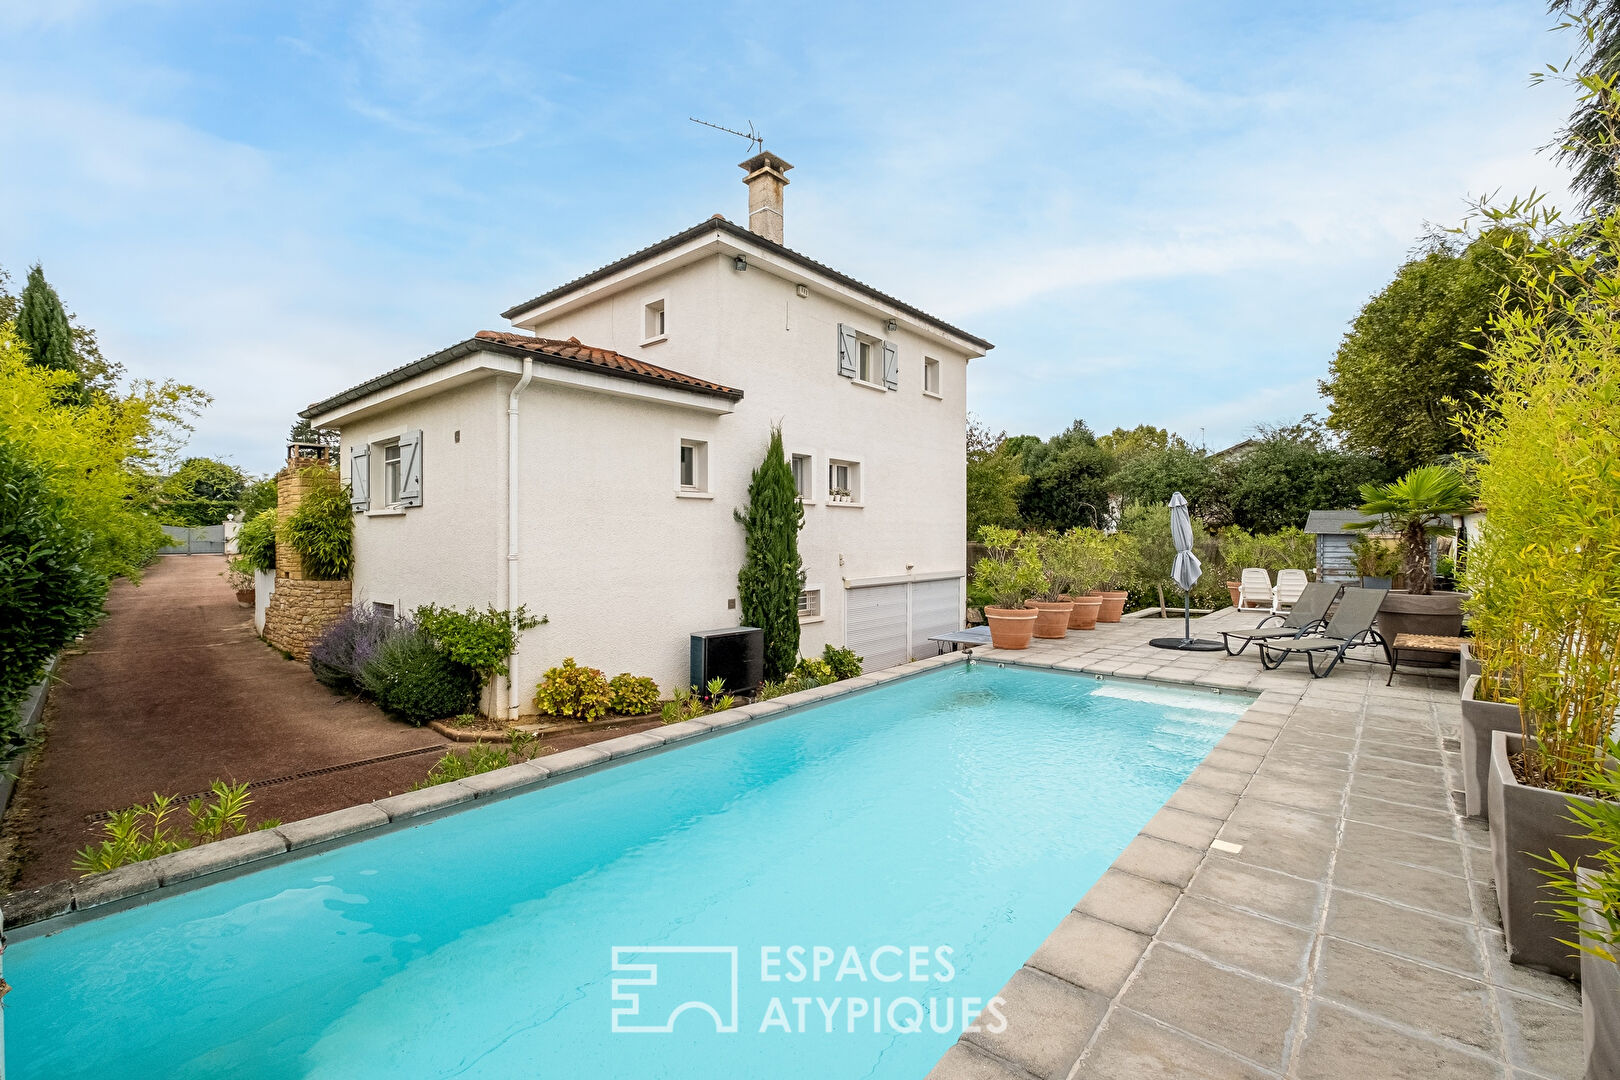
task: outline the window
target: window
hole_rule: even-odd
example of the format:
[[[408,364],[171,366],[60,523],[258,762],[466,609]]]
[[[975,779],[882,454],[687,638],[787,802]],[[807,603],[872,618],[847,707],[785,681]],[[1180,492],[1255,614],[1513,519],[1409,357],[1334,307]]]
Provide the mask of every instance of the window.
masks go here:
[[[648,343],[658,340],[662,340],[666,335],[665,302],[661,299],[646,305],[644,313],[644,343]]]
[[[802,620],[816,620],[821,618],[822,593],[819,587],[807,588],[799,593],[797,599],[797,615]]]
[[[811,482],[812,468],[812,460],[809,454],[792,454],[791,459],[791,467],[797,497],[801,500],[808,501],[813,500],[813,494]]]
[[[397,506],[401,500],[401,449],[397,442],[383,447],[383,486],[385,497],[385,505],[390,507]]]
[[[924,363],[924,392],[931,395],[941,396],[940,384],[940,363],[937,359],[925,358]]]
[[[379,618],[395,619],[395,604],[372,603],[371,607],[373,615]]]
[[[702,493],[707,491],[707,442],[693,440],[682,440],[679,446],[678,481],[679,490],[684,493]]]
[[[857,462],[833,459],[829,461],[828,482],[828,498],[830,503],[853,503],[857,504],[861,502],[861,489],[860,466]]]
[[[858,350],[857,377],[861,382],[874,383],[880,381],[880,372],[874,370],[874,343],[862,339],[858,341]]]

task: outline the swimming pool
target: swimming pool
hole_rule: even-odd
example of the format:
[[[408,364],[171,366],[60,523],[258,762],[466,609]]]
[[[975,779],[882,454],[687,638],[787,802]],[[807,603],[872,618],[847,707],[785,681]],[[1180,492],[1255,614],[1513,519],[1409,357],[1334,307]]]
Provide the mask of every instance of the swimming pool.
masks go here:
[[[960,1033],[962,1020],[995,994],[1233,723],[1249,698],[977,663],[944,668],[542,788],[23,940],[6,949],[6,1061],[11,1077],[658,1077],[921,1077]]]

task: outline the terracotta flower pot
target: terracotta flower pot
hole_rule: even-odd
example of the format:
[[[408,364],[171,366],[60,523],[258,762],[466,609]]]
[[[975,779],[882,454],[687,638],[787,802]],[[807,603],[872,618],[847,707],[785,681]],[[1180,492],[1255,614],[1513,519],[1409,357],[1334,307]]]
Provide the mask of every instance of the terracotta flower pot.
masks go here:
[[[1068,630],[1091,630],[1095,628],[1101,603],[1101,597],[1084,596],[1072,599],[1073,604],[1068,623]]]
[[[1034,629],[1034,636],[1049,639],[1060,639],[1066,636],[1073,605],[1073,601],[1043,601],[1031,600],[1026,602],[1026,607],[1037,610],[1037,617]]]
[[[993,647],[1003,649],[1028,649],[1035,627],[1037,611],[1030,609],[1010,609],[987,606],[984,610],[990,629]]]
[[[1233,581],[1228,581],[1224,583],[1229,590],[1231,601],[1231,606],[1235,608],[1240,606],[1241,588],[1241,582]]]
[[[1125,604],[1128,598],[1128,591],[1104,591],[1094,590],[1087,594],[1101,598],[1101,603],[1098,616],[1098,622],[1121,622]]]
[[[253,588],[249,588],[235,591],[235,596],[240,605],[250,607],[254,606],[256,597],[256,590]]]

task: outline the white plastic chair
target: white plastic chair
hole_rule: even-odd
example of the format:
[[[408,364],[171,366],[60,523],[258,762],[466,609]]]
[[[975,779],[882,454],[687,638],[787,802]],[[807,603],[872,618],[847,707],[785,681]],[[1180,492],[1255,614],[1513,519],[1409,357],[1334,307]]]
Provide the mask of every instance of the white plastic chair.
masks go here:
[[[1241,575],[1238,607],[1242,609],[1263,608],[1269,611],[1273,605],[1273,586],[1268,571],[1261,568],[1245,568]]]
[[[1291,609],[1310,582],[1305,571],[1297,569],[1282,569],[1278,571],[1276,586],[1273,592],[1273,613],[1281,614]]]

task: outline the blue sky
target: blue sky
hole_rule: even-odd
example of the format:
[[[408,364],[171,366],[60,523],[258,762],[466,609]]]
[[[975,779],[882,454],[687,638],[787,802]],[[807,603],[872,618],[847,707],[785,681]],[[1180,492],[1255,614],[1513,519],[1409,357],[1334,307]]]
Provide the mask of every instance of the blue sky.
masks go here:
[[[1315,388],[1346,326],[1432,223],[1457,223],[1470,195],[1563,189],[1565,176],[1541,151],[1570,107],[1567,91],[1526,85],[1529,71],[1568,53],[1540,3],[1213,4],[618,4],[207,3],[60,0],[0,6],[0,263],[18,280],[34,260],[131,375],[192,381],[215,395],[191,448],[261,473],[275,468],[292,414],[308,402],[489,327],[504,307],[717,212],[744,221],[743,142],[686,122],[688,115],[757,128],[794,169],[785,215],[788,244],[997,343],[970,371],[970,407],[995,428],[1049,435],[1081,416],[1097,430],[1152,422],[1217,447],[1323,406]]]

